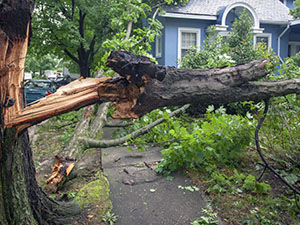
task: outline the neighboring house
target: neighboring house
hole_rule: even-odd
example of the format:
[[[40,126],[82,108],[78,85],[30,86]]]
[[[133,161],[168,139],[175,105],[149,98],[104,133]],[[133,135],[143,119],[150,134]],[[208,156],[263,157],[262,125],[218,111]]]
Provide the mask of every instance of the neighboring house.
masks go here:
[[[152,53],[156,58],[160,65],[177,66],[178,59],[182,58],[192,46],[200,47],[207,36],[206,30],[211,25],[216,25],[216,29],[220,35],[226,36],[230,30],[232,22],[238,17],[242,10],[246,9],[249,14],[253,19],[254,25],[253,29],[254,39],[254,45],[258,42],[265,42],[269,48],[272,48],[281,60],[286,57],[295,55],[300,49],[300,20],[294,20],[289,13],[289,9],[293,7],[293,0],[198,0],[190,0],[186,6],[169,6],[164,9],[166,13],[158,17],[164,27],[161,36],[156,38],[154,45],[153,43]]]

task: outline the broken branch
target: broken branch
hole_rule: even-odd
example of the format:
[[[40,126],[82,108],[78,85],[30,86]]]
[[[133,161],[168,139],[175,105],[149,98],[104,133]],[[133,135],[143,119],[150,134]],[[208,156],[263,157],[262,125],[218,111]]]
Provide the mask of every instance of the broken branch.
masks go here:
[[[146,133],[150,131],[152,128],[165,121],[164,117],[159,119],[151,123],[146,126],[139,129],[123,137],[118,139],[108,140],[95,140],[95,139],[79,137],[79,141],[82,142],[85,149],[92,148],[105,148],[120,145],[128,141]],[[185,111],[185,110],[191,105],[187,104],[182,107],[174,111],[169,114],[169,117],[171,117]]]
[[[216,104],[224,104],[242,101],[258,100],[295,93],[300,93],[300,78],[284,80],[259,82],[254,81],[267,75],[265,67],[268,60],[255,61],[242,65],[231,67],[212,69],[200,69],[194,70],[169,67],[164,67],[153,63],[147,57],[134,55],[126,51],[113,51],[107,61],[107,65],[120,74],[123,77],[115,78],[106,77],[98,78],[79,79],[65,86],[58,89],[57,92],[38,101],[38,103],[19,110],[9,117],[5,117],[5,129],[16,125],[19,131],[53,116],[67,112],[92,104],[102,102],[116,102],[116,110],[113,118],[137,118],[155,109],[165,106],[178,106],[191,103],[198,103],[203,105]]]

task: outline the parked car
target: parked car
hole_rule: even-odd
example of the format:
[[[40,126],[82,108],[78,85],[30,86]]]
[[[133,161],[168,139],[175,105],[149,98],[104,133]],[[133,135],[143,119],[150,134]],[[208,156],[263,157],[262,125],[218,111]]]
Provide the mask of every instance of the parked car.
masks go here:
[[[24,91],[25,95],[26,103],[27,104],[31,103],[39,99],[49,95],[55,92],[57,88],[57,86],[55,82],[54,81],[46,80],[30,80],[24,84]]]
[[[57,79],[57,75],[56,74],[52,74],[47,76],[47,80],[56,80]]]
[[[68,75],[66,76],[61,78],[57,78],[55,81],[58,87],[60,87],[69,83],[74,80],[75,79],[73,79],[69,76]]]

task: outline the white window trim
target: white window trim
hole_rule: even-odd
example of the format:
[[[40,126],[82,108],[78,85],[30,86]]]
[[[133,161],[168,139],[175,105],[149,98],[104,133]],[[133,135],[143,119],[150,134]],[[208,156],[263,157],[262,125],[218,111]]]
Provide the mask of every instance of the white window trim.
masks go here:
[[[156,40],[155,51],[155,57],[157,58],[161,58],[162,56],[162,36],[160,35],[158,36],[156,36]],[[159,46],[159,40],[161,44],[160,45],[160,49]]]
[[[292,47],[296,46],[300,46],[300,42],[294,41],[292,41],[287,44],[290,45]]]
[[[200,28],[191,28],[183,27],[179,27],[178,30],[178,58],[180,61],[181,57],[181,35],[182,37],[181,33],[184,32],[196,33],[196,40],[197,42],[195,48],[196,46],[197,50],[200,50],[201,36],[201,32]]]
[[[256,42],[256,38],[259,37],[264,37],[268,38],[268,49],[271,49],[272,47],[272,33],[260,33],[262,34],[258,34],[254,35],[254,45],[255,47],[257,43]]]

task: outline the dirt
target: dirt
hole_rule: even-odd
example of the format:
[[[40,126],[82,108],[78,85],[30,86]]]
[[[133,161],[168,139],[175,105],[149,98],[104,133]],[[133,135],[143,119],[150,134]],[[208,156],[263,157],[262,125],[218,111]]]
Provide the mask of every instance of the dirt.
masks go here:
[[[36,178],[41,188],[49,195],[56,200],[67,201],[71,201],[75,200],[80,206],[82,210],[82,215],[78,220],[73,223],[76,225],[82,225],[86,224],[91,225],[102,225],[109,224],[102,221],[103,216],[112,209],[112,204],[109,198],[109,185],[107,179],[103,174],[101,168],[101,151],[97,151],[94,149],[86,150],[85,155],[78,165],[78,173],[76,178],[68,181],[61,187],[57,193],[50,193],[45,182],[51,174],[51,168],[55,155],[62,151],[66,141],[62,138],[64,134],[64,128],[58,129],[55,124],[55,120],[48,120],[48,121],[32,127],[28,130],[30,137],[36,171]]]

